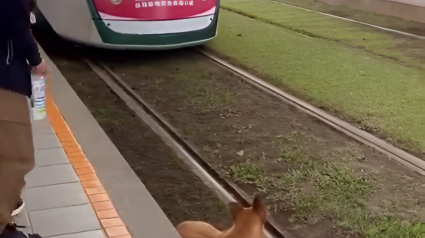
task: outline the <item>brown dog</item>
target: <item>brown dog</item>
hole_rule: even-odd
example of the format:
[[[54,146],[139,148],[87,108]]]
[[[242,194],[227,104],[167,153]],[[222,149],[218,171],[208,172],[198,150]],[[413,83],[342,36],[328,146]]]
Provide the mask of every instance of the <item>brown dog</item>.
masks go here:
[[[264,231],[264,225],[266,221],[266,215],[267,213],[266,208],[260,199],[256,197],[253,202],[253,206],[249,208],[244,208],[239,204],[234,205],[231,209],[231,212],[233,220],[233,225],[230,229],[223,231],[218,230],[209,224],[204,222],[188,221],[182,223],[177,226],[177,230],[182,238],[266,238]]]

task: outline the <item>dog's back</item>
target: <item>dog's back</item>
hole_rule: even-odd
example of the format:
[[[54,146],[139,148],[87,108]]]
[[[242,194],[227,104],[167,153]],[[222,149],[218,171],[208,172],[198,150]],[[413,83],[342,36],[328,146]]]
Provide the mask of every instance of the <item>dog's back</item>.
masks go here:
[[[264,225],[266,221],[266,215],[267,213],[266,208],[259,198],[257,197],[253,201],[253,206],[249,208],[244,208],[238,204],[233,205],[231,211],[233,222],[233,226],[229,230],[223,231],[218,230],[209,224],[204,222],[189,221],[181,223],[177,228],[177,230],[182,238],[265,238],[264,229]]]
[[[184,238],[214,238],[218,237],[221,233],[221,232],[209,224],[204,222],[196,221],[187,221],[182,223],[177,226],[177,230],[181,237]]]

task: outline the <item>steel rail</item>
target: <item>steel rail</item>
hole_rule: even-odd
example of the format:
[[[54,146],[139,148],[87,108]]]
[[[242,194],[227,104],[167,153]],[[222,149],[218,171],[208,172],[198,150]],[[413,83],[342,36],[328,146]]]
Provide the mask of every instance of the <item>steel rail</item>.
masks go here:
[[[425,40],[425,36],[422,36],[410,33],[397,30],[372,24],[359,21],[347,18],[334,15],[327,13],[322,12],[313,10],[282,2],[274,0],[271,0],[271,2],[295,8],[304,10],[310,12],[316,13],[319,14],[338,19],[363,25],[378,29],[380,30],[394,33],[415,38],[422,40]]]
[[[245,193],[234,183],[224,178],[205,161],[198,152],[197,149],[182,137],[178,131],[168,122],[116,74],[108,67],[102,63],[93,61],[85,58],[86,63],[129,108],[135,112],[137,116],[153,130],[189,167],[204,183],[214,191],[223,202],[228,203],[237,202],[245,207],[249,207],[253,198]],[[265,227],[266,229],[265,233],[268,238],[294,238],[293,235],[286,231],[275,222],[268,211]]]
[[[292,105],[302,111],[316,118],[338,130],[344,133],[350,137],[375,149],[385,154],[389,157],[395,160],[422,175],[425,175],[425,161],[398,148],[381,139],[350,124],[300,99],[295,97],[273,85],[239,68],[234,66],[223,60],[204,50],[198,50],[198,52],[211,60],[241,76],[241,78],[250,84]]]

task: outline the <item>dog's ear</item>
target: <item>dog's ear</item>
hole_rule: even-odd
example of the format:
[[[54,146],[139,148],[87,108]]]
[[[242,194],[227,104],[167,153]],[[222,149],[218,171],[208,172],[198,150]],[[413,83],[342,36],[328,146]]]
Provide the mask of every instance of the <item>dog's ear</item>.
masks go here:
[[[238,215],[243,209],[243,208],[239,203],[235,202],[231,203],[229,203],[230,210],[232,217],[233,220],[235,220]]]
[[[267,209],[266,207],[261,200],[260,197],[256,196],[254,199],[253,204],[253,209],[257,214],[260,218],[263,223],[265,223],[267,214]]]

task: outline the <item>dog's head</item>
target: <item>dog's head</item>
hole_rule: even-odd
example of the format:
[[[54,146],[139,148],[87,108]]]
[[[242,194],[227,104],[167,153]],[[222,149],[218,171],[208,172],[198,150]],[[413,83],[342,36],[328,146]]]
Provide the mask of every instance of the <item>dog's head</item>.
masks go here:
[[[244,208],[239,204],[231,204],[231,212],[234,225],[233,226],[230,233],[227,237],[231,238],[235,237],[254,238],[265,238],[264,231],[264,225],[266,221],[267,211],[265,206],[259,197],[255,197],[253,204],[250,208]]]

